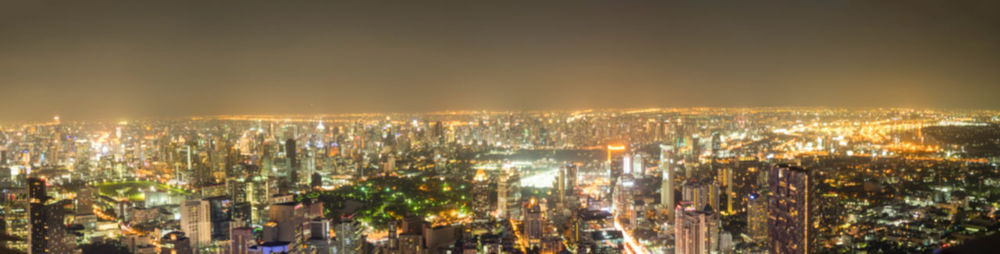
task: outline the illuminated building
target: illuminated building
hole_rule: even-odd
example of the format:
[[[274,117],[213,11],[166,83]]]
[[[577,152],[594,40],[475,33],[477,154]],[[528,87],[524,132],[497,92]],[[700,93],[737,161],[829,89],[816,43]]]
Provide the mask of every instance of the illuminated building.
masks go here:
[[[233,206],[231,199],[225,196],[218,196],[216,197],[206,198],[209,204],[210,214],[211,239],[215,241],[230,240],[229,231],[231,220],[232,220]]]
[[[93,188],[85,187],[77,191],[75,202],[76,202],[76,215],[89,215],[93,214],[94,197],[93,192]]]
[[[568,164],[563,167],[565,174],[565,181],[564,185],[567,189],[567,191],[572,191],[577,186],[578,176],[578,169],[577,165],[572,164]]]
[[[517,168],[505,166],[501,173],[500,180],[498,184],[498,218],[516,218],[520,217],[522,204],[521,200],[520,179]]]
[[[726,206],[725,210],[727,214],[733,214],[733,208],[734,198],[737,194],[733,190],[733,168],[722,168],[718,170],[720,175],[719,179],[725,187],[724,195],[726,198]]]
[[[270,205],[269,198],[273,194],[271,182],[265,177],[257,175],[259,176],[254,176],[249,179],[246,186],[248,200],[251,208],[250,211],[250,222],[254,224],[262,224],[266,222],[268,218],[267,215],[267,209]]]
[[[230,254],[248,254],[249,248],[254,245],[255,245],[255,241],[253,237],[253,228],[247,227],[235,227],[230,230]]]
[[[661,151],[660,158],[660,164],[659,168],[662,174],[661,185],[661,197],[660,201],[662,207],[666,208],[668,215],[668,222],[674,218],[674,200],[673,175],[674,173],[672,159],[673,147],[668,145],[661,145],[660,146]]]
[[[478,170],[473,183],[472,194],[474,198],[472,206],[476,220],[482,221],[486,221],[489,219],[489,215],[491,208],[489,197],[489,189],[490,179],[483,170]]]
[[[29,210],[30,233],[28,241],[30,244],[29,254],[51,253],[47,219],[47,214],[45,202],[49,199],[46,192],[46,183],[44,179],[36,178],[28,178]]]
[[[2,232],[20,239],[0,242],[3,245],[8,248],[24,252],[28,252],[28,241],[30,233],[29,202],[30,198],[25,188],[3,188],[4,194],[2,197],[2,203],[0,203],[0,212],[2,212],[2,222]]]
[[[357,253],[361,253],[361,249],[364,244],[364,235],[360,233],[363,230],[360,223],[350,218],[341,218],[339,222],[334,227],[336,247],[336,253],[346,254]],[[412,243],[407,241],[405,237],[401,236],[401,243],[400,245],[401,249],[406,249],[403,247],[414,247],[412,246],[403,246]],[[423,244],[421,240],[419,244]]]
[[[539,245],[543,235],[543,220],[540,206],[534,198],[526,206],[523,222],[524,221],[523,235],[528,239],[529,245],[533,246],[537,246]]]
[[[46,205],[44,209],[45,213],[44,217],[45,221],[46,233],[45,237],[46,241],[47,249],[46,253],[69,253],[76,248],[74,238],[67,238],[66,226],[65,225],[64,220],[66,213],[64,208],[68,207],[72,207],[72,201],[63,199]]]
[[[191,241],[183,232],[174,231],[164,235],[160,241],[160,253],[179,254],[193,254],[194,252]]]
[[[330,233],[333,230],[329,219],[316,218],[309,221],[308,226],[310,227],[309,244],[310,248],[315,251],[316,254],[331,254],[335,252],[333,249],[333,242]]]
[[[629,159],[625,159],[626,145],[607,145],[607,161],[609,164],[609,175],[611,179],[612,184],[616,183],[617,179],[627,172],[625,170],[630,170],[632,165],[629,163]]]
[[[748,195],[747,212],[747,233],[754,241],[766,244],[768,233],[768,226],[767,228],[768,217],[767,213],[768,209],[767,205],[768,203],[767,198],[755,192]]]
[[[606,199],[612,201],[612,210],[619,211],[617,210],[627,211],[626,193],[622,193],[623,175],[630,175],[631,164],[630,160],[631,158],[625,153],[627,148],[623,145],[607,145],[609,180],[611,191],[607,193]],[[628,214],[626,212],[618,214]]]
[[[632,174],[632,177],[638,179],[638,178],[642,178],[645,174],[645,170],[642,157],[641,154],[637,153],[632,156],[631,160],[632,164],[630,170]]]
[[[778,165],[771,168],[769,177],[770,195],[768,208],[770,216],[768,222],[771,253],[781,254],[790,253],[810,253],[810,209],[808,189],[810,184],[808,172],[801,168],[784,165]]]
[[[298,183],[298,163],[296,141],[290,138],[285,141],[285,154],[287,161],[287,165],[289,168],[289,181],[294,188]]]
[[[567,188],[566,183],[567,182],[566,177],[566,172],[565,167],[560,167],[557,171],[557,176],[556,174],[555,182],[552,187],[556,195],[556,200],[558,205],[562,205],[565,201]]]
[[[683,202],[677,208],[674,228],[675,232],[675,253],[682,254],[703,254],[712,253],[718,250],[719,232],[720,221],[717,214],[708,206],[700,209],[693,207],[691,203]]]
[[[312,189],[319,189],[321,186],[322,188],[322,177],[318,172],[311,174],[310,187]]]
[[[718,131],[713,131],[711,135],[711,139],[710,143],[711,153],[713,158],[717,158],[720,157],[722,151],[721,146],[722,142],[720,134]]]
[[[282,203],[276,203],[271,205],[269,211],[269,221],[264,225],[270,225],[265,230],[265,235],[271,237],[267,237],[261,240],[267,242],[285,242],[292,243],[300,238],[296,236],[301,236],[302,230],[300,226],[304,219],[305,212],[301,203],[293,202],[286,202]]]
[[[714,182],[706,180],[704,181],[690,181],[684,184],[682,191],[682,201],[687,201],[691,202],[693,207],[702,208],[708,206],[715,210],[718,206],[718,202],[719,191]]]
[[[211,241],[212,230],[211,226],[209,201],[205,200],[189,200],[182,202],[180,207],[181,219],[181,229],[190,240],[190,244],[194,246],[200,246],[209,244]]]
[[[0,155],[3,155],[4,159],[0,159],[0,188],[5,188],[12,187],[14,182],[13,175],[11,170],[9,166],[5,163],[6,159],[6,151],[0,149]]]

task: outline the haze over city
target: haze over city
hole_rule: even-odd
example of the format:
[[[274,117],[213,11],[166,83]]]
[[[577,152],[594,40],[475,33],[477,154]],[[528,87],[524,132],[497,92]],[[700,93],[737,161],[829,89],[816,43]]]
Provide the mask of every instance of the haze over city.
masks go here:
[[[329,2],[279,3],[264,1],[185,1],[162,3],[123,1],[69,2],[31,1],[4,1],[0,9],[0,120],[44,120],[59,114],[65,119],[118,119],[134,117],[272,113],[277,114],[441,111],[446,110],[529,110],[605,108],[720,106],[785,106],[971,108],[997,109],[1000,105],[993,95],[1000,94],[1000,35],[996,1],[791,1],[775,4],[740,1],[716,1],[705,3],[639,2],[614,3],[595,1],[572,3],[552,1],[526,2]]]

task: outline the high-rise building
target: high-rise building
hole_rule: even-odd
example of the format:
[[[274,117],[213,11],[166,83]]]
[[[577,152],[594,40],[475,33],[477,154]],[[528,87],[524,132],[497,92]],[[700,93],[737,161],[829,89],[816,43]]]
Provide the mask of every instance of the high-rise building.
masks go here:
[[[473,203],[474,219],[481,221],[485,221],[489,219],[489,214],[491,211],[490,206],[489,194],[488,192],[490,183],[490,179],[483,170],[478,170],[478,171],[474,179],[472,193],[474,198]]]
[[[290,138],[285,141],[285,155],[287,159],[287,165],[289,168],[289,180],[293,186],[298,184],[298,179],[298,169],[299,163],[297,159],[296,141],[294,139]]]
[[[675,211],[674,204],[674,196],[673,177],[674,173],[672,159],[673,147],[669,145],[660,145],[661,152],[660,157],[660,163],[659,168],[662,174],[661,187],[661,200],[660,200],[662,207],[667,210],[668,217],[668,221],[673,220]]]
[[[12,172],[8,166],[5,162],[5,159],[0,159],[0,188],[5,188],[12,187],[14,182],[13,176]],[[0,153],[6,154],[6,151],[0,151]]]
[[[212,238],[209,202],[208,200],[187,200],[181,203],[180,209],[181,217],[181,229],[190,240],[190,244],[194,246],[206,245],[210,243]]]
[[[691,181],[686,183],[685,183],[682,189],[682,200],[691,202],[693,207],[701,209],[707,206],[714,210],[717,210],[719,193],[717,185],[712,181]]]
[[[720,133],[717,131],[713,131],[711,135],[711,141],[710,145],[712,156],[713,158],[717,158],[720,157],[722,150],[721,151],[721,146],[722,142]]]
[[[69,253],[75,249],[75,242],[70,239],[67,242],[66,233],[67,233],[64,221],[65,213],[64,207],[72,207],[72,201],[68,200],[62,200],[60,201],[51,203],[46,205],[44,209],[44,216],[46,233],[45,237],[46,245],[46,251],[43,253]]]
[[[27,254],[29,248],[28,243],[30,236],[30,217],[29,213],[30,203],[30,198],[25,188],[4,188],[5,195],[0,195],[0,213],[2,213],[2,218],[0,218],[0,225],[2,225],[0,232],[18,238],[13,240],[0,242],[1,245],[10,249],[17,250]]]
[[[193,254],[194,252],[192,247],[192,243],[190,238],[186,237],[184,233],[175,231],[164,235],[160,241],[160,253],[181,254]]]
[[[620,189],[621,179],[623,175],[628,174],[631,167],[630,158],[625,154],[626,150],[626,145],[608,145],[607,148],[608,159],[607,157],[609,182],[611,187],[611,191],[606,193],[607,196],[603,199],[616,203],[620,194],[617,190]]]
[[[331,238],[330,231],[332,231],[331,221],[327,219],[317,218],[309,221],[308,225],[310,229],[309,242],[309,246],[318,254],[329,254],[334,253],[333,246],[333,242]]]
[[[311,175],[310,186],[310,188],[315,189],[322,187],[322,176],[317,172],[316,172]]]
[[[748,195],[747,210],[747,232],[750,238],[757,242],[764,244],[767,239],[768,233],[767,223],[768,219],[767,211],[768,211],[767,203],[767,198],[755,192],[753,192]]]
[[[536,200],[533,197],[528,203],[526,209],[525,208],[523,234],[528,240],[530,246],[538,246],[540,245],[543,234],[542,216],[540,206]]]
[[[334,231],[336,235],[335,246],[338,253],[352,254],[353,253],[361,253],[361,249],[363,245],[364,236],[361,232],[361,224],[355,220],[348,218],[343,218],[334,226]]]
[[[722,182],[725,187],[725,191],[723,195],[726,197],[726,203],[725,210],[727,214],[734,214],[733,206],[734,202],[734,198],[737,194],[733,190],[734,183],[733,182],[733,168],[723,168],[719,170],[720,174],[719,181]]]
[[[51,253],[47,221],[47,214],[45,203],[48,199],[46,191],[46,180],[38,178],[28,178],[29,196],[29,221],[30,233],[28,241],[30,245],[29,254]]]
[[[497,217],[502,218],[516,218],[520,217],[520,209],[522,205],[521,201],[520,184],[520,177],[517,169],[509,166],[503,166],[498,184],[498,197],[497,201],[498,211]]]
[[[84,187],[77,191],[76,200],[75,198],[76,206],[76,215],[88,215],[93,214],[93,207],[94,201],[93,188],[88,187]]]
[[[720,224],[718,215],[710,209],[702,209],[693,207],[691,203],[687,202],[684,202],[676,208],[675,228],[675,253],[682,254],[703,254],[712,253],[718,250]]]
[[[769,176],[769,182],[770,190],[768,210],[769,218],[768,222],[769,230],[770,252],[778,254],[793,253],[810,253],[810,224],[809,175],[807,171],[801,168],[784,165],[778,165],[771,168]]]
[[[205,199],[209,202],[211,229],[211,240],[229,240],[229,231],[234,209],[232,200],[227,196],[218,196]]]
[[[643,162],[643,158],[641,154],[637,153],[632,156],[631,161],[632,165],[631,166],[631,172],[633,177],[637,179],[642,178],[645,174],[645,168]]]
[[[566,194],[566,171],[564,167],[560,167],[557,171],[555,182],[553,185],[553,188],[556,195],[556,199],[557,203],[561,205],[565,200]]]
[[[577,165],[572,164],[568,164],[563,167],[563,169],[565,172],[565,184],[566,190],[571,192],[575,188],[577,184],[578,178],[578,169]]]
[[[230,254],[248,254],[249,248],[254,245],[255,242],[253,238],[253,228],[247,227],[239,227],[230,229]]]
[[[273,234],[268,234],[269,229],[265,228],[265,235],[271,235],[274,237],[264,237],[263,242],[294,242],[297,238],[296,236],[301,235],[301,231],[300,226],[304,221],[305,210],[301,204],[296,202],[285,202],[283,203],[276,203],[271,205],[269,211],[269,221],[264,225],[272,225],[271,229],[274,230]]]

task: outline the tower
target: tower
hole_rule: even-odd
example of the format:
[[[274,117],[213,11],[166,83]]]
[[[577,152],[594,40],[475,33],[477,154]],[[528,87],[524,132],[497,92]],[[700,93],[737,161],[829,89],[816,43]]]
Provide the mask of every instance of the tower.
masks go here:
[[[768,217],[767,213],[768,209],[767,204],[767,198],[755,192],[753,192],[748,195],[747,212],[747,232],[751,239],[752,239],[756,242],[764,243],[767,239],[768,233],[767,223]]]
[[[536,246],[540,245],[541,239],[543,235],[542,217],[541,213],[540,206],[533,197],[528,204],[524,216],[524,236],[529,240],[529,245]]]
[[[609,166],[608,171],[609,180],[608,181],[612,187],[611,192],[607,193],[608,196],[604,199],[614,202],[620,193],[615,192],[621,182],[621,177],[632,167],[625,155],[626,147],[625,145],[607,145],[607,152],[608,155],[607,162]]]
[[[682,202],[683,204],[676,208],[675,229],[675,253],[682,254],[692,254],[711,253],[718,250],[719,236],[719,220],[718,215],[706,206],[704,209],[697,209],[687,202]]]
[[[29,190],[29,222],[30,232],[28,241],[30,245],[29,254],[50,253],[49,243],[48,239],[47,214],[45,204],[47,199],[45,181],[44,179],[36,178],[28,178]]]
[[[770,194],[768,209],[769,218],[768,223],[770,242],[770,252],[778,254],[791,253],[809,253],[810,227],[809,198],[808,189],[810,185],[808,172],[801,168],[784,165],[778,165],[771,168],[769,176]]]
[[[181,203],[180,211],[181,215],[181,229],[190,240],[191,245],[196,246],[205,245],[211,243],[211,226],[209,204],[208,200],[187,200]]]
[[[718,187],[713,181],[693,181],[685,184],[682,189],[682,200],[691,202],[691,205],[699,209],[703,208],[707,206],[714,210],[717,210],[718,204]]]
[[[293,186],[298,184],[298,180],[297,172],[298,168],[298,164],[296,146],[296,142],[293,138],[288,138],[285,143],[285,155],[287,159],[287,164],[290,169],[290,180]]]
[[[660,168],[662,176],[661,185],[661,204],[667,211],[668,217],[668,221],[673,219],[675,210],[673,206],[674,204],[673,171],[672,155],[673,151],[673,147],[669,145],[661,145],[660,146],[661,151],[660,158]]]

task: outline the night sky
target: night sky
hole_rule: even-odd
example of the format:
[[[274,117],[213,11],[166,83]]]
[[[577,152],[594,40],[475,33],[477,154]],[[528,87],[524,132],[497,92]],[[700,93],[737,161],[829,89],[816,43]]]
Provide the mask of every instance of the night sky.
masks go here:
[[[49,119],[58,113],[64,119],[109,119],[224,114],[343,113],[358,112],[409,112],[460,109],[514,110],[649,107],[727,106],[826,106],[841,107],[1000,108],[1000,1],[882,1],[812,0],[794,2],[748,1],[692,1],[708,3],[680,3],[600,1],[523,2],[515,1],[364,1],[345,3],[312,3],[221,1],[154,3],[150,1],[0,1],[0,121]]]

